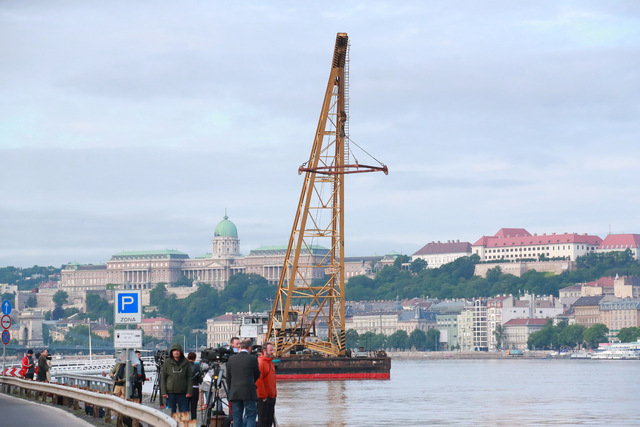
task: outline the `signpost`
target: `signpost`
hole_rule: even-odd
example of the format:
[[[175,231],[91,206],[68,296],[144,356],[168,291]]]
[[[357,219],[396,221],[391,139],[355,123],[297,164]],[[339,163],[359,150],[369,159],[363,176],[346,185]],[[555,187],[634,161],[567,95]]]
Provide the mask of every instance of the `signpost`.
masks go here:
[[[114,324],[137,324],[142,323],[142,296],[140,290],[115,290],[114,319]],[[126,367],[125,371],[126,379],[126,385],[125,390],[126,398],[129,398],[131,391],[131,372],[130,349],[142,347],[142,331],[138,330],[116,330],[114,333],[114,348],[124,348],[126,355]],[[139,339],[137,334],[139,332]]]
[[[6,345],[8,345],[10,341],[10,333],[8,330],[12,324],[11,319],[8,315],[11,313],[12,307],[11,303],[7,300],[4,300],[1,305],[1,309],[3,314],[1,322],[3,329],[2,333],[3,351],[3,365],[2,374],[4,375],[5,371],[6,361]]]

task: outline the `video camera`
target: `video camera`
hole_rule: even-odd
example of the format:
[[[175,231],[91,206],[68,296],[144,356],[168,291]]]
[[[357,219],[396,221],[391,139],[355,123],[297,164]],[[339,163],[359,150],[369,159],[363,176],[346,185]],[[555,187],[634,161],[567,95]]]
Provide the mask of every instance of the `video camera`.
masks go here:
[[[155,355],[154,356],[154,360],[157,368],[160,369],[165,360],[169,357],[169,353],[168,350],[157,350]]]
[[[232,349],[223,347],[216,348],[208,348],[201,351],[201,361],[209,364],[209,365],[217,363],[218,364],[225,363],[228,361],[229,357],[235,354]]]

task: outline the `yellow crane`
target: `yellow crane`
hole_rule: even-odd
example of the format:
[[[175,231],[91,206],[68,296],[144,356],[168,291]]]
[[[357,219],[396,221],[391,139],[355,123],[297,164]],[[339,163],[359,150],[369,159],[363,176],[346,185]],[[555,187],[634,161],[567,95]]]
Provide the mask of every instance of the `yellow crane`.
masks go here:
[[[384,164],[374,165],[359,164],[350,148],[348,120],[348,90],[349,40],[346,33],[337,33],[330,75],[309,160],[299,167],[299,174],[304,174],[304,181],[269,323],[267,339],[275,341],[275,349],[278,356],[301,352],[306,350],[334,357],[345,355],[344,243],[344,178],[345,174],[383,171],[386,175],[389,171]],[[318,338],[315,328],[326,325],[328,332],[327,339]]]

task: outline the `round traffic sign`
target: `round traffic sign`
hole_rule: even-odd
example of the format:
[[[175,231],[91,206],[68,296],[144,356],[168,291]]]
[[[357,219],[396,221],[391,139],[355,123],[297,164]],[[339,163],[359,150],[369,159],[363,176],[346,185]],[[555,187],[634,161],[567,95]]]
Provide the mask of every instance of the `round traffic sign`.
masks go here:
[[[7,345],[10,341],[10,332],[7,330],[3,330],[2,334],[2,338],[3,344]]]
[[[3,329],[9,329],[11,326],[12,322],[11,317],[7,315],[3,315],[1,319],[1,324]]]

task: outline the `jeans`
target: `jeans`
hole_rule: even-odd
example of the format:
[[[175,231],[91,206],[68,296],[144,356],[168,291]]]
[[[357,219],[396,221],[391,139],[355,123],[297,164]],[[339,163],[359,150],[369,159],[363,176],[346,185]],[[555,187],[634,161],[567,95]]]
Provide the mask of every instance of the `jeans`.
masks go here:
[[[253,400],[243,401],[234,400],[230,402],[231,404],[233,419],[233,427],[256,427],[257,406],[257,402]]]
[[[189,412],[189,400],[186,396],[186,393],[168,393],[168,397],[165,403],[165,407],[171,409],[171,413],[176,413],[176,405],[177,407],[177,412]]]

